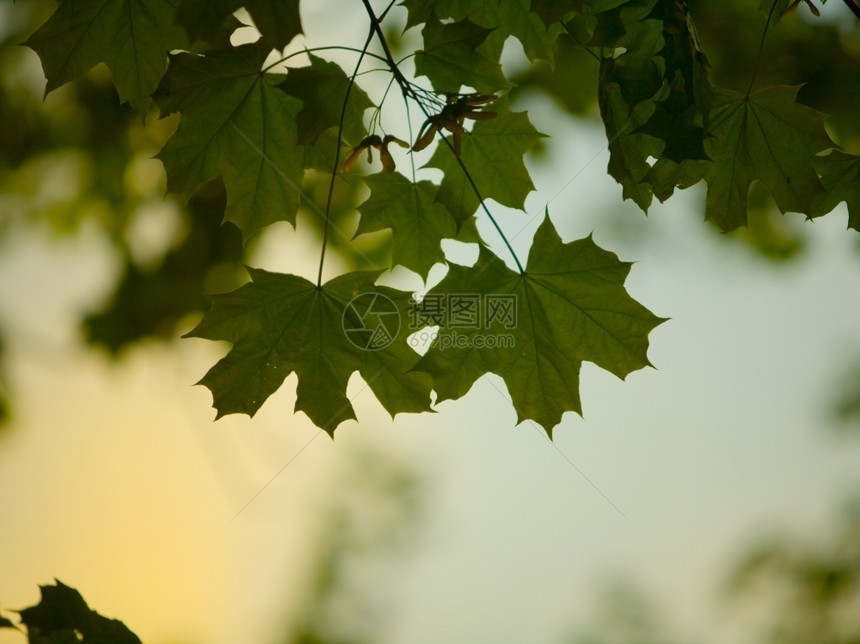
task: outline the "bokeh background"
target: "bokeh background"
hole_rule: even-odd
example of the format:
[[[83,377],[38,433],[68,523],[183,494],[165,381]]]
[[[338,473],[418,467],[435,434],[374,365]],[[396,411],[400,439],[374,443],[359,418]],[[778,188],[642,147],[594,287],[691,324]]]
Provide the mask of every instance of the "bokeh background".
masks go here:
[[[293,410],[294,375],[254,418],[228,417],[214,422],[209,391],[192,385],[227,347],[180,338],[209,306],[204,295],[232,288],[244,279],[239,263],[315,275],[319,229],[311,213],[300,214],[297,230],[278,223],[255,237],[243,253],[237,230],[219,224],[225,194],[215,181],[186,204],[166,193],[163,170],[154,155],[177,123],[119,105],[105,67],[43,98],[45,81],[35,53],[18,45],[52,13],[53,1],[0,2],[0,490],[0,610],[21,608],[38,602],[38,585],[59,580],[78,589],[99,613],[121,619],[147,643],[408,642],[576,643],[721,642],[860,642],[860,259],[857,233],[846,229],[846,205],[813,223],[775,214],[766,193],[754,187],[750,230],[723,236],[702,221],[704,193],[696,187],[641,215],[606,174],[606,143],[592,97],[597,65],[573,42],[560,40],[557,74],[526,66],[515,42],[505,51],[506,70],[519,83],[512,99],[549,138],[527,159],[536,187],[524,213],[496,210],[507,231],[520,231],[515,248],[524,255],[546,206],[565,241],[586,235],[635,264],[627,285],[632,295],[658,315],[672,318],[651,334],[651,368],[622,381],[587,364],[582,371],[584,418],[568,413],[550,441],[540,429],[517,422],[500,378],[484,377],[464,399],[438,405],[436,414],[390,418],[354,376],[349,388],[360,421],[341,424],[334,441]],[[803,6],[769,37],[761,83],[809,81],[800,98],[833,116],[830,134],[849,150],[860,152],[860,25],[836,0],[815,20]],[[764,21],[755,1],[690,4],[717,83],[743,88]],[[363,42],[366,22],[361,4],[329,1],[303,5],[306,38],[290,47]],[[340,226],[353,227],[360,186],[344,184],[338,188]],[[405,52],[416,35],[400,33],[406,15],[398,7],[390,12],[390,38]],[[354,260],[344,243],[328,263],[334,272]],[[383,237],[362,241],[364,252],[385,254]],[[361,78],[370,93],[385,87],[382,73]],[[421,282],[396,271],[393,281],[419,290]],[[314,198],[325,194],[318,177],[303,187]],[[2,644],[25,641],[20,633],[0,630]],[[451,243],[451,257],[466,258],[473,250]],[[478,227],[493,247],[499,243],[481,220]],[[745,23],[729,19],[738,8],[749,9]]]

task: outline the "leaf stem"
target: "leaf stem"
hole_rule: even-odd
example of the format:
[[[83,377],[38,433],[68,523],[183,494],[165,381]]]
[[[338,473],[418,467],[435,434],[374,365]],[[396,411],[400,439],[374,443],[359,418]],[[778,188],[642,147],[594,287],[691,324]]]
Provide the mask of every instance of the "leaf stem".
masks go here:
[[[410,84],[398,67],[394,61],[393,57],[381,28],[380,22],[369,3],[369,0],[362,0],[371,23],[371,31],[377,35],[385,55],[384,57],[401,90],[404,94],[415,98],[414,92],[411,88]]]
[[[336,139],[335,155],[327,197],[325,211],[323,234],[317,281],[317,288],[321,288],[324,261],[331,216],[331,205],[340,157],[341,140],[349,97],[361,64],[374,34],[373,28],[368,33],[366,41],[348,83],[341,110]]]
[[[380,20],[375,14],[368,0],[362,0],[371,23],[371,29],[377,36],[383,50],[386,61],[404,96],[411,98],[417,103],[427,119],[431,116],[420,95],[416,91],[400,70],[397,63],[394,59],[381,28]],[[479,201],[482,208],[499,234],[512,257],[520,273],[525,273],[524,268],[498,223],[487,207],[483,198],[468,169],[460,158],[455,154],[457,161]],[[442,137],[452,154],[454,154],[454,147],[443,133]]]
[[[574,35],[569,28],[564,22],[560,20],[559,22],[572,40],[584,51],[590,55],[601,64],[602,58],[596,54],[591,50]]]
[[[267,72],[277,66],[296,56],[306,54],[329,50],[337,50],[353,52],[361,54],[362,50],[354,47],[344,46],[322,46],[311,48],[305,48],[299,51],[296,51],[273,62],[262,70],[263,73]],[[363,52],[368,56],[376,59],[387,64],[388,61],[383,57],[370,52]]]
[[[481,207],[500,236],[511,255],[520,273],[523,274],[525,271],[520,261],[509,241],[496,220],[490,212],[480,192],[471,175],[460,157],[456,155],[452,144],[446,136],[440,132],[442,138],[463,171],[469,183],[479,200]]]
[[[756,60],[752,75],[745,97],[748,99],[751,93],[757,74],[760,64],[766,35],[777,5],[778,0],[774,0],[768,15],[763,31],[760,42]]]

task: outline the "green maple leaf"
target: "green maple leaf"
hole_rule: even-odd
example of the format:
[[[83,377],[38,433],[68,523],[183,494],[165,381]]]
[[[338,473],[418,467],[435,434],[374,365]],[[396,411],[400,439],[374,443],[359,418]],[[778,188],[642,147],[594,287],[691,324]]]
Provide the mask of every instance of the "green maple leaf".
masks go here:
[[[714,221],[726,232],[746,224],[749,186],[753,180],[760,180],[769,191],[781,212],[791,211],[812,214],[812,204],[825,191],[814,165],[814,154],[835,146],[823,128],[824,115],[796,102],[797,87],[778,86],[762,90],[747,97],[729,90],[716,90],[705,150],[714,163],[707,177],[706,218]]]
[[[712,88],[709,82],[707,70],[708,60],[698,47],[694,26],[684,3],[657,3],[650,15],[658,20],[661,27],[660,39],[662,46],[654,55],[654,61],[658,69],[662,71],[662,85],[656,95],[643,98],[654,98],[657,102],[655,113],[641,131],[664,140],[665,146],[661,158],[666,158],[680,165],[686,160],[699,161],[707,159],[703,145],[704,131],[713,101]]]
[[[403,0],[402,5],[407,8],[407,19],[405,29],[425,23],[436,17],[436,8],[440,3],[436,0]]]
[[[646,176],[654,195],[662,202],[668,200],[673,194],[676,187],[683,189],[689,188],[703,179],[707,174],[710,168],[710,161],[702,159],[685,159],[679,163],[665,156],[658,159]]]
[[[248,269],[252,280],[235,291],[213,297],[213,307],[187,336],[232,342],[233,346],[226,356],[210,369],[200,382],[211,390],[218,417],[233,413],[244,413],[252,416],[293,371],[298,375],[296,410],[304,411],[315,424],[332,434],[339,423],[356,417],[345,390],[351,374],[357,370],[381,403],[391,413],[429,411],[430,381],[426,374],[407,373],[418,357],[405,343],[410,331],[403,316],[409,310],[407,293],[373,284],[382,272],[355,272],[337,277],[320,287],[299,276],[273,273],[258,269]]]
[[[523,161],[523,156],[543,135],[532,126],[526,112],[507,112],[499,110],[498,116],[492,119],[476,121],[471,133],[462,135],[462,147],[460,159],[467,169],[483,198],[491,198],[502,205],[514,208],[523,208],[526,196],[535,188]],[[442,170],[444,175],[440,185],[437,199],[445,205],[461,226],[471,219],[479,205],[479,201],[468,179],[448,146],[440,142],[427,165]],[[497,106],[488,106],[489,111],[497,110]]]
[[[433,265],[445,259],[440,243],[443,238],[454,238],[457,233],[457,223],[442,204],[435,201],[437,186],[429,181],[414,183],[398,173],[381,173],[364,178],[372,194],[359,208],[361,216],[356,236],[386,228],[392,228],[392,261],[425,276]]]
[[[303,108],[296,117],[299,133],[299,142],[305,145],[312,145],[324,131],[339,124],[345,96],[349,83],[349,78],[339,65],[309,54],[311,66],[290,69],[281,86],[284,92],[303,101]],[[364,110],[374,107],[366,93],[354,84],[350,91],[344,118],[343,137],[355,144],[365,137],[366,131],[363,121]]]
[[[265,42],[275,49],[282,49],[302,32],[298,0],[182,0],[176,12],[177,22],[185,27],[192,38],[210,40],[219,30],[225,19],[232,15],[236,10],[245,7],[253,19]]]
[[[436,19],[428,19],[422,32],[424,40],[424,49],[415,53],[415,74],[427,76],[436,90],[440,92],[457,92],[462,85],[470,86],[479,92],[491,93],[511,86],[503,74],[499,63],[487,58],[477,51],[487,38],[491,31],[475,24],[468,20],[444,24]]]
[[[431,374],[439,401],[463,396],[486,371],[503,377],[519,420],[533,419],[549,433],[567,410],[581,413],[579,374],[582,361],[592,362],[623,379],[628,373],[650,365],[647,357],[648,333],[662,321],[630,297],[623,285],[631,265],[618,260],[614,254],[598,247],[590,237],[565,244],[561,241],[547,215],[535,236],[525,273],[515,273],[483,246],[474,267],[451,265],[447,277],[424,298],[445,296],[448,317],[464,294],[482,293],[483,316],[470,326],[462,326],[462,320],[449,318],[440,324],[440,336],[414,368]],[[508,309],[490,304],[494,297],[497,304],[507,301],[515,306],[513,320]]]
[[[860,231],[860,156],[852,155],[840,150],[833,150],[827,156],[815,157],[814,163],[820,174],[826,192],[818,198],[813,208],[812,216],[819,216],[828,213],[842,201],[846,202],[849,213],[848,227]]]
[[[188,195],[193,194],[200,185],[218,176],[222,176],[227,190],[226,220],[234,221],[246,236],[276,221],[285,220],[293,223],[300,198],[298,187],[302,179],[303,159],[299,152],[295,116],[301,107],[299,102],[275,87],[282,77],[261,72],[261,67],[269,49],[255,44],[205,56],[182,53],[171,56],[171,64],[155,98],[163,115],[176,111],[181,111],[179,127],[159,154],[167,173],[169,190]]]
[[[648,178],[652,168],[648,161],[649,157],[659,157],[664,145],[659,139],[637,131],[638,126],[646,122],[653,113],[655,107],[653,101],[642,101],[633,108],[625,101],[619,83],[607,82],[602,77],[598,94],[601,113],[606,131],[610,156],[608,172],[622,187],[623,198],[632,200],[646,213],[652,200],[653,190]],[[601,73],[606,68],[602,66]]]
[[[502,41],[511,35],[519,39],[526,54],[531,61],[540,58],[548,61],[552,61],[552,44],[561,29],[554,26],[548,30],[548,26],[566,13],[559,0],[548,0],[538,3],[528,0],[512,0],[508,2],[473,2],[469,0],[408,0],[402,4],[408,8],[407,27],[432,21],[434,17],[443,18],[452,18],[457,21],[467,19],[477,25],[494,31]],[[554,15],[558,18],[546,20]]]
[[[657,3],[649,9],[648,18],[627,23],[622,18],[631,7],[624,6],[608,13],[603,22],[612,14],[625,31],[611,42],[625,50],[619,57],[601,59],[599,102],[609,141],[610,157],[609,172],[623,187],[624,198],[630,198],[646,212],[654,194],[663,202],[672,195],[676,187],[686,188],[701,180],[708,167],[703,141],[705,124],[711,108],[712,96],[706,73],[706,59],[697,47],[688,14],[679,3]]]
[[[658,0],[576,0],[577,8],[585,22],[586,31],[592,35],[588,45],[599,47],[615,47],[625,36],[637,23],[645,19],[652,11],[655,5],[659,4]]]
[[[506,3],[483,3],[476,6],[483,8],[482,15],[470,18],[477,24],[497,30],[500,38],[505,34],[510,34],[519,40],[527,57],[531,62],[540,59],[553,62],[553,43],[561,30],[561,26],[553,25],[548,27],[537,13],[530,11],[530,0],[513,0]]]
[[[662,59],[656,56],[665,46],[661,20],[645,20],[630,23],[617,43],[626,50],[617,58],[603,58],[600,65],[598,99],[601,115],[606,131],[610,156],[608,172],[623,187],[623,199],[631,199],[646,213],[652,200],[653,190],[648,178],[651,168],[649,158],[659,158],[665,145],[657,138],[640,130],[657,112],[657,98],[662,86]],[[620,9],[608,15],[621,14]]]
[[[168,51],[184,46],[185,36],[182,30],[174,24],[175,10],[173,3],[167,0],[77,0],[73,2],[61,2],[56,11],[24,44],[36,51],[41,60],[47,80],[46,93],[78,78],[100,62],[105,62],[110,69],[121,101],[128,101],[137,109],[145,109],[149,102],[148,97],[155,91],[167,65]]]

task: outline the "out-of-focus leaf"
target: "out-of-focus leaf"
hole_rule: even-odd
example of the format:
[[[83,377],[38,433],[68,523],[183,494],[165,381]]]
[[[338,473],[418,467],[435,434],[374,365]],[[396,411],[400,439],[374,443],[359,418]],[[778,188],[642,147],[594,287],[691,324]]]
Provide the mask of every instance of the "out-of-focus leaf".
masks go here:
[[[207,311],[209,300],[204,293],[212,270],[217,268],[236,265],[235,272],[241,272],[238,262],[242,260],[242,245],[241,234],[233,225],[221,225],[225,204],[223,185],[215,182],[197,193],[188,203],[189,221],[187,236],[168,251],[156,267],[139,267],[130,261],[126,264],[125,271],[104,310],[88,315],[84,321],[84,334],[89,343],[106,347],[114,355],[135,341],[152,337],[170,339],[175,337],[177,324],[187,315]]]
[[[5,367],[5,361],[4,340],[2,335],[0,335],[0,431],[8,423],[11,413],[10,403],[8,394]]]
[[[20,611],[21,623],[26,626],[30,644],[59,644],[63,642],[91,642],[95,644],[141,644],[141,640],[119,620],[107,618],[90,609],[78,591],[56,580],[56,585],[40,586],[41,599],[38,605]]]
[[[17,627],[13,622],[7,618],[0,616],[0,628],[11,628],[17,630]]]

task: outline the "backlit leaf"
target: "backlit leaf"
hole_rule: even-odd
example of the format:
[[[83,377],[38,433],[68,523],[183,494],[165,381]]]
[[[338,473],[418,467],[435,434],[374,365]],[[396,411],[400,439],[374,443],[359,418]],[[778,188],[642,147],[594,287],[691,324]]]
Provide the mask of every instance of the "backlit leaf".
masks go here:
[[[222,175],[227,191],[226,220],[235,222],[246,237],[273,222],[283,220],[294,223],[303,168],[303,156],[296,153],[298,143],[295,117],[302,105],[276,87],[282,77],[260,72],[269,49],[252,43],[227,52],[218,52],[205,56],[182,53],[171,56],[171,65],[161,85],[156,99],[163,115],[175,111],[181,111],[179,127],[159,154],[165,166],[170,190],[187,195],[193,194],[201,184]]]
[[[707,78],[706,59],[698,47],[695,29],[683,3],[649,2],[624,5],[600,15],[599,26],[606,31],[599,38],[609,37],[614,46],[624,50],[618,57],[605,56],[601,60],[598,99],[609,142],[610,157],[609,172],[623,187],[623,197],[631,199],[646,212],[654,195],[663,200],[669,199],[676,187],[686,188],[701,180],[708,167],[703,141],[705,127],[712,103],[712,91]],[[627,21],[623,16],[640,4],[638,11],[649,7],[649,13],[642,19]]]
[[[746,224],[748,191],[752,180],[760,180],[769,191],[780,211],[810,213],[812,205],[825,190],[814,165],[814,154],[834,146],[823,127],[824,115],[796,102],[797,87],[778,86],[760,91],[748,97],[726,90],[716,90],[715,105],[710,117],[709,137],[706,141],[706,151],[714,163],[708,177],[708,192],[706,204],[706,218],[714,220],[725,232]]]
[[[364,179],[371,192],[369,199],[359,206],[361,217],[356,235],[386,228],[392,228],[392,264],[405,266],[425,277],[434,263],[445,261],[440,243],[443,238],[452,238],[456,236],[458,226],[452,216],[442,204],[435,201],[437,186],[429,181],[413,183],[400,174],[391,172],[372,175]]]
[[[515,36],[520,42],[529,60],[542,59],[552,61],[552,43],[560,30],[557,26],[548,27],[538,14],[532,11],[532,3],[528,0],[510,0],[506,2],[471,2],[467,0],[448,0],[435,3],[435,13],[440,18],[467,19],[480,26],[492,30],[492,37],[498,37],[502,42],[510,36]],[[554,11],[551,7],[544,7],[545,10]]]
[[[182,0],[177,10],[177,23],[184,25],[193,39],[211,39],[225,20],[241,7],[246,8],[260,32],[265,42],[275,49],[283,49],[294,37],[302,33],[298,0]]]
[[[491,93],[510,86],[503,74],[499,63],[485,57],[476,50],[485,41],[491,30],[479,26],[467,20],[444,24],[435,19],[428,20],[422,32],[424,39],[424,48],[415,55],[416,74],[427,76],[436,90],[440,92],[457,92],[463,84],[480,92]]]
[[[634,110],[625,100],[620,87],[617,83],[601,82],[598,97],[608,141],[610,156],[608,167],[609,174],[623,186],[623,199],[631,199],[645,212],[652,201],[653,190],[647,178],[652,169],[648,157],[656,158],[663,149],[660,140],[637,131],[638,126],[646,122],[656,108],[651,101],[638,103],[638,110]]]
[[[471,133],[462,135],[462,150],[460,159],[470,173],[475,184],[483,197],[513,208],[523,208],[526,196],[535,188],[523,161],[523,156],[543,135],[532,126],[525,112],[503,112],[494,119],[476,121]],[[444,174],[439,190],[438,198],[449,210],[461,226],[475,213],[479,204],[477,196],[453,153],[444,142],[439,142],[435,151],[427,165],[442,170]],[[495,110],[495,106],[488,106],[488,110]]]
[[[621,378],[650,364],[647,357],[648,333],[663,321],[632,299],[623,286],[631,265],[620,261],[613,253],[603,250],[589,238],[563,244],[548,217],[536,233],[524,274],[515,273],[483,246],[476,264],[470,268],[451,264],[448,275],[424,298],[444,297],[446,319],[441,321],[440,336],[414,368],[431,374],[439,401],[462,397],[485,372],[498,374],[505,382],[519,421],[533,419],[549,433],[567,411],[581,412],[579,377],[582,361],[590,361]],[[480,294],[478,319],[463,323],[463,295]],[[516,307],[513,319],[507,312],[505,301]]]
[[[429,411],[430,379],[424,374],[409,371],[418,357],[405,342],[410,332],[405,316],[410,298],[406,293],[373,284],[382,272],[355,272],[337,277],[318,288],[311,282],[299,276],[249,269],[252,280],[235,291],[213,297],[213,308],[187,336],[227,341],[234,344],[228,354],[209,370],[200,382],[211,390],[218,417],[234,413],[255,414],[269,396],[279,388],[286,377],[295,372],[298,377],[296,410],[305,412],[316,425],[332,435],[339,423],[356,417],[345,390],[350,376],[357,370],[388,413]]]
[[[311,65],[307,67],[291,68],[280,87],[284,92],[301,100],[303,104],[302,109],[296,117],[299,133],[299,142],[305,145],[312,145],[324,131],[339,124],[341,112],[349,83],[349,78],[338,65],[310,54]],[[356,84],[350,90],[344,118],[343,136],[354,145],[366,136],[363,118],[365,110],[374,106],[369,98]]]
[[[182,29],[174,24],[175,10],[173,3],[166,0],[77,0],[60,3],[52,17],[24,43],[39,54],[48,82],[46,91],[50,92],[65,83],[76,79],[100,62],[104,62],[111,70],[121,101],[128,101],[139,110],[148,106],[148,98],[156,89],[167,65],[167,53],[184,45],[185,39]]]
[[[814,158],[815,167],[820,172],[822,181],[826,191],[816,202],[813,209],[812,216],[819,216],[828,213],[842,201],[846,202],[849,214],[848,226],[860,232],[860,157],[838,150],[833,150],[826,156]]]

